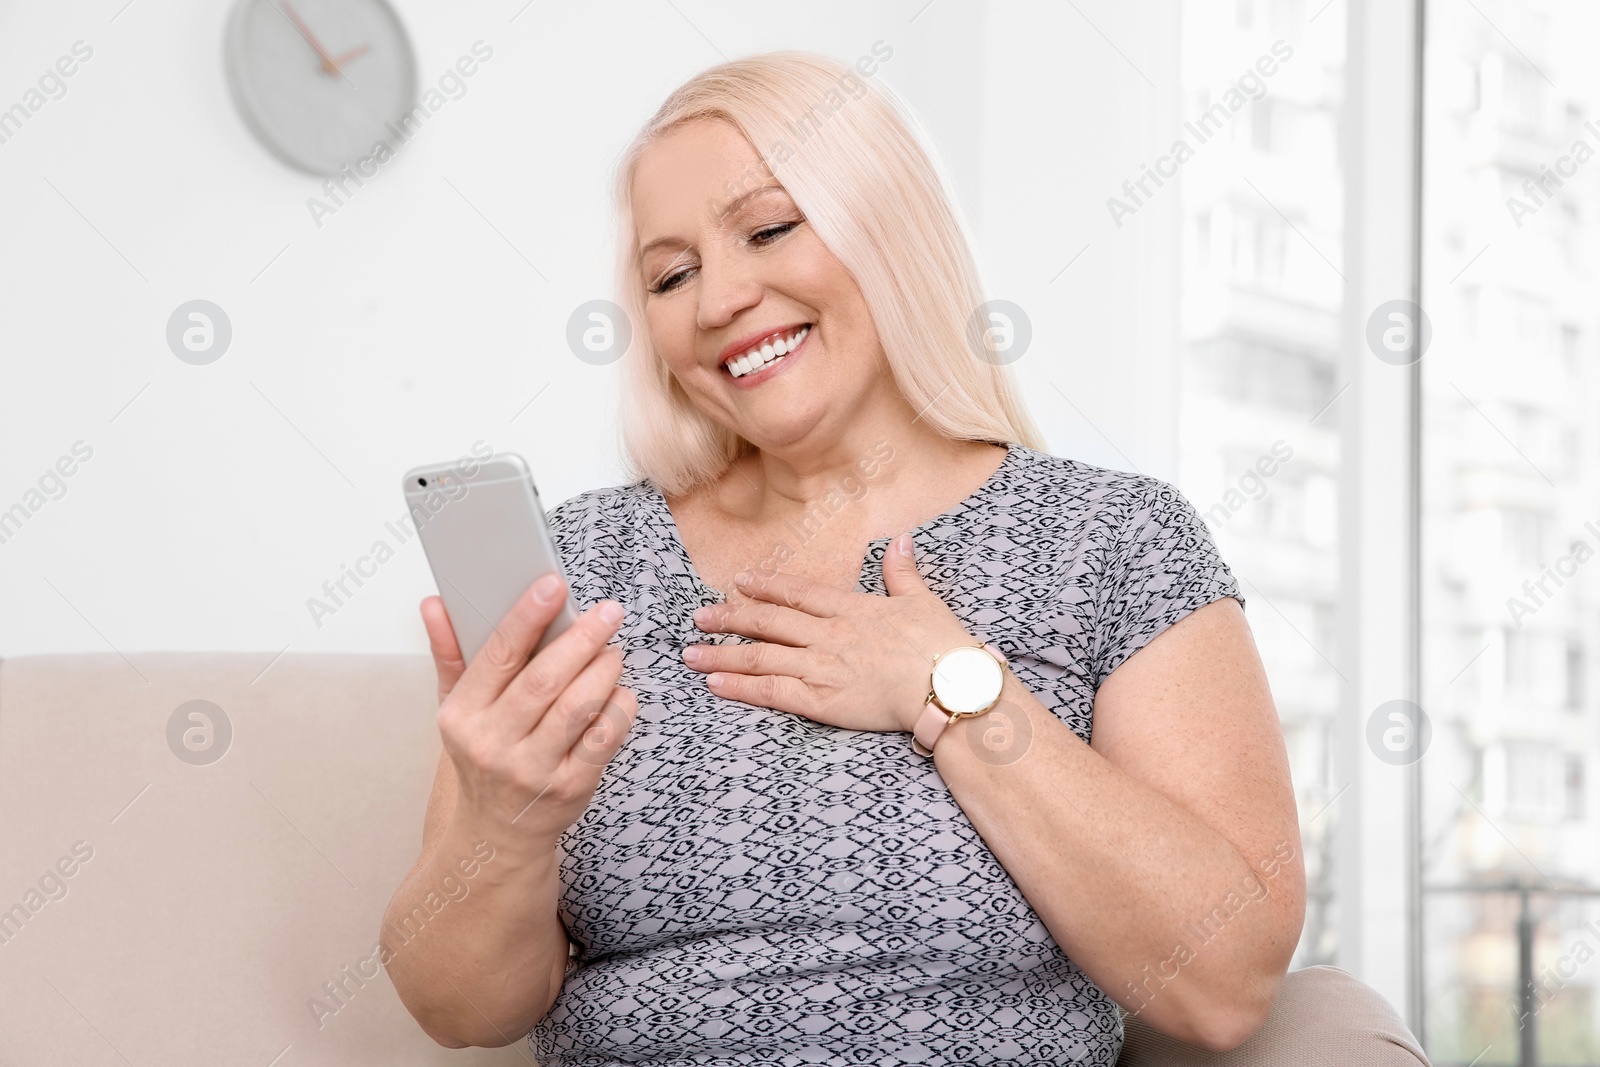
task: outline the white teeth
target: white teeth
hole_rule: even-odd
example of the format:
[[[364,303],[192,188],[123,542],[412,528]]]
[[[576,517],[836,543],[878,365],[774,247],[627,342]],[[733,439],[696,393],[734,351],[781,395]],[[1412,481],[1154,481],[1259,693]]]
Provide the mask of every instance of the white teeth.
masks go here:
[[[801,343],[809,332],[810,326],[802,328],[788,338],[778,338],[746,353],[727,363],[726,367],[735,378],[740,377],[764,367],[798,348]]]

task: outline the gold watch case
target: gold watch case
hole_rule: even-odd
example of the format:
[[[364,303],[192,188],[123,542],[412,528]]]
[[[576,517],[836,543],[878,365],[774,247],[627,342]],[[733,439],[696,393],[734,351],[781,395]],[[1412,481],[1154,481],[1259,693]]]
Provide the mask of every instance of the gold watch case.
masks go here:
[[[950,649],[936,657],[931,674],[929,699],[951,716],[952,721],[982,714],[998,703],[1004,682],[1004,669],[994,656],[981,645],[964,645]]]

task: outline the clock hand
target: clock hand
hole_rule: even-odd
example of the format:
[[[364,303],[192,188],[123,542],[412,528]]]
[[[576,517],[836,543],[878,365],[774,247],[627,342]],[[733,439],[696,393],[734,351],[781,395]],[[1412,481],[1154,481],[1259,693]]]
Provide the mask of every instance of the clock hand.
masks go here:
[[[362,45],[334,59],[335,65],[341,65],[369,50],[369,45]]]
[[[283,9],[297,30],[315,50],[322,61],[322,67],[325,73],[344,75],[342,71],[317,40],[315,36],[295,11],[288,0],[282,0]]]

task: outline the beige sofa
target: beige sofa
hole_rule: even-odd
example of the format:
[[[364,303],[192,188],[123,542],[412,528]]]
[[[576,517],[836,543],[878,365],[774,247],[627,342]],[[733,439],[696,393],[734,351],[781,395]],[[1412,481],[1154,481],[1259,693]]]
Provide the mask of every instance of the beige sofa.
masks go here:
[[[414,859],[438,745],[432,665],[427,657],[215,653],[37,655],[0,661],[0,1064],[18,1067],[237,1064],[266,1067],[533,1063],[523,1041],[501,1049],[443,1050],[418,1029],[372,957],[383,907]],[[1189,1051],[1131,1021],[1122,1064],[1411,1064],[1427,1062],[1389,1006],[1341,970],[1314,968],[1292,974],[1265,1029],[1227,1057]],[[213,713],[211,732],[183,706],[199,699],[223,709],[232,737]]]

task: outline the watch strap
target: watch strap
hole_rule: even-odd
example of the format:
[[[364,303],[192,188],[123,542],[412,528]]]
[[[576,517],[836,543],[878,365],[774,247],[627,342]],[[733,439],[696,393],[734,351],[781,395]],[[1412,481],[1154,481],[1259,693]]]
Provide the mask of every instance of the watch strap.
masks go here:
[[[913,748],[921,756],[931,756],[934,745],[946,727],[952,720],[950,714],[943,709],[933,700],[929,700],[925,705],[917,721],[913,734]]]

